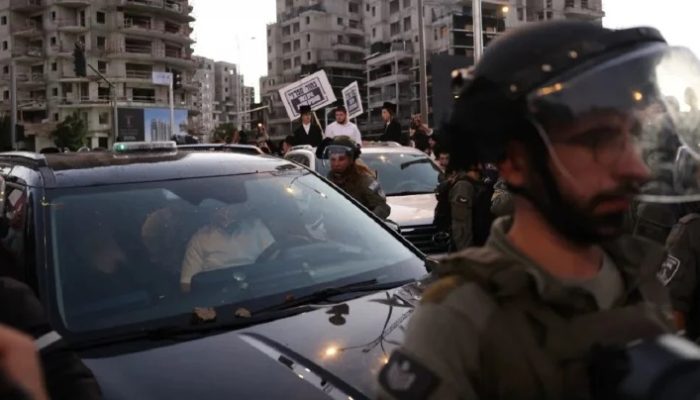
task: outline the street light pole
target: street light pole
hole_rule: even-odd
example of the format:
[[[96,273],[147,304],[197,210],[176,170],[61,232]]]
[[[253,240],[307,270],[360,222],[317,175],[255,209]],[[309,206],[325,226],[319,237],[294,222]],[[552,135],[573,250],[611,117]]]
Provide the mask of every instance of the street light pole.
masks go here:
[[[423,119],[428,124],[429,116],[428,99],[427,70],[425,35],[424,6],[424,0],[417,0],[418,12],[419,34],[419,74],[420,90],[420,112]]]
[[[11,144],[12,150],[16,150],[16,146],[17,136],[16,134],[18,105],[17,92],[17,84],[16,77],[17,79],[16,68],[16,61],[12,60],[11,65],[11,127],[10,131],[11,139]]]
[[[474,45],[474,65],[478,62],[481,57],[483,53],[483,37],[482,14],[482,7],[481,0],[472,0],[473,27]]]

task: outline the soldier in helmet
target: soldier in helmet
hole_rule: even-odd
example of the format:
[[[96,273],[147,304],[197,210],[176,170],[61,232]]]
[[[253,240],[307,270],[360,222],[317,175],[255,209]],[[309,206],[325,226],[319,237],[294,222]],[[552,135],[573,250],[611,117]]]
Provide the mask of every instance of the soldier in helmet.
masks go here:
[[[602,396],[589,363],[598,347],[615,346],[676,331],[668,294],[655,274],[666,257],[662,247],[640,238],[623,235],[625,214],[632,200],[651,202],[669,202],[698,197],[698,189],[658,184],[667,166],[653,161],[654,155],[675,153],[680,142],[700,144],[691,130],[666,130],[666,121],[683,122],[684,115],[674,115],[664,100],[679,90],[675,82],[699,83],[700,63],[688,49],[669,47],[659,32],[650,28],[611,30],[585,22],[559,21],[531,25],[508,32],[489,45],[456,103],[450,130],[454,148],[453,156],[470,158],[475,163],[495,163],[513,198],[513,216],[496,219],[485,247],[468,249],[447,259],[435,270],[440,279],[427,289],[407,328],[405,340],[379,374],[381,397],[435,399],[567,399],[616,398]],[[668,132],[686,136],[679,141],[667,140]]]
[[[363,163],[358,160],[361,153],[360,147],[353,140],[346,136],[340,136],[331,140],[326,138],[326,145],[321,149],[322,157],[330,161],[330,171],[327,178],[338,186],[380,218],[385,219],[389,216],[391,209],[386,201],[386,197],[380,185],[369,168]]]

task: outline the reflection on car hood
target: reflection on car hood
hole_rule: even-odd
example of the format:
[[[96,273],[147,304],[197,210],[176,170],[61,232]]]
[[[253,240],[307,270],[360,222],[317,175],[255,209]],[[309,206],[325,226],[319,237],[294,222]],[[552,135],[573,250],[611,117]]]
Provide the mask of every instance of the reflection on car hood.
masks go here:
[[[340,304],[323,306],[316,310],[237,331],[211,336],[167,346],[101,358],[83,358],[86,365],[91,368],[102,388],[105,400],[146,399],[277,399],[320,399],[375,398],[375,376],[388,358],[392,350],[403,338],[403,332],[420,294],[420,285],[412,284],[399,289],[376,293]]]
[[[434,193],[426,194],[402,196],[388,196],[387,201],[391,208],[391,212],[389,219],[395,222],[400,226],[410,226],[429,225],[433,223],[434,213],[437,201]]]

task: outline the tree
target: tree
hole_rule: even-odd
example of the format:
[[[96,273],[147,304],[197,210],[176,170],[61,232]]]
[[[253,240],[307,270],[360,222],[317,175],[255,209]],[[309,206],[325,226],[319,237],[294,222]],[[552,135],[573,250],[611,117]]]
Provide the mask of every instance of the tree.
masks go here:
[[[76,112],[74,114],[67,116],[56,128],[52,133],[52,137],[55,143],[58,148],[67,148],[72,151],[75,151],[84,145],[85,139],[87,135],[87,127],[85,122]]]
[[[212,138],[213,142],[218,142],[231,143],[234,138],[234,134],[237,130],[233,123],[225,123],[217,126],[213,133]]]

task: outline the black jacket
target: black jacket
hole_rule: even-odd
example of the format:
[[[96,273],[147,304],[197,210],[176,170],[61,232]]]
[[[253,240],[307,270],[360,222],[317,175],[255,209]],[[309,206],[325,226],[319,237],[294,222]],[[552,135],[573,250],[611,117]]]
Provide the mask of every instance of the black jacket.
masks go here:
[[[321,130],[317,123],[312,122],[310,128],[308,135],[304,129],[303,125],[298,126],[298,127],[294,132],[294,145],[310,145],[317,148],[323,139],[323,135]]]
[[[410,143],[410,138],[406,133],[404,136],[400,123],[395,119],[385,126],[384,134],[380,137],[380,141],[392,141],[397,142],[404,146],[408,146]]]
[[[53,400],[96,400],[102,398],[101,391],[97,382],[89,369],[85,366],[74,352],[67,348],[66,344],[61,341],[50,346],[41,352],[40,356],[49,397]],[[29,287],[18,281],[8,278],[0,278],[0,323],[21,331],[36,338],[52,331],[52,329],[47,321],[41,304]]]

